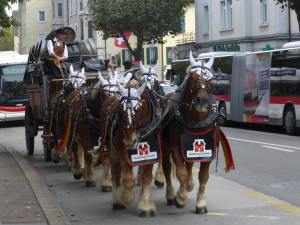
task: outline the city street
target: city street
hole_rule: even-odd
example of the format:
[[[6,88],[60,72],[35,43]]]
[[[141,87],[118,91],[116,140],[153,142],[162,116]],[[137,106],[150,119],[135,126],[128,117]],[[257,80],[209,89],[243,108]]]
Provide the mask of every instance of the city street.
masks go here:
[[[40,205],[35,205],[37,212],[41,206],[45,216],[38,220],[32,215],[23,214],[23,224],[45,224],[45,219],[49,222],[57,220],[55,224],[159,224],[275,224],[299,224],[300,210],[300,178],[299,174],[300,166],[298,160],[300,156],[300,141],[299,136],[288,136],[279,132],[266,132],[266,128],[256,132],[253,128],[244,129],[239,126],[223,128],[230,141],[234,155],[236,166],[236,170],[227,175],[223,171],[224,163],[221,156],[219,160],[217,174],[215,163],[211,167],[211,174],[207,189],[207,200],[209,213],[205,215],[194,215],[194,209],[196,190],[189,194],[189,203],[184,209],[178,209],[173,206],[167,207],[164,195],[164,189],[160,190],[155,187],[153,189],[154,200],[157,208],[157,215],[153,218],[140,218],[136,216],[135,204],[125,211],[112,211],[111,193],[101,193],[99,188],[86,188],[84,182],[74,180],[72,175],[67,169],[63,162],[59,164],[47,163],[43,161],[41,144],[38,137],[36,141],[36,153],[32,158],[25,155],[24,129],[21,124],[12,123],[1,126],[0,131],[0,142],[15,158],[21,168],[25,169],[24,173]],[[6,218],[2,219],[0,211],[0,224],[16,223],[21,221],[13,212]],[[34,170],[35,175],[26,176],[28,168]],[[15,192],[9,193],[5,192],[5,196],[11,194],[10,199],[17,197]],[[58,211],[49,210],[49,203]],[[18,197],[20,207],[24,199]],[[0,195],[2,200],[4,194],[1,190]],[[197,168],[194,169],[196,179]],[[99,182],[99,168],[97,178]],[[4,182],[1,175],[1,183]],[[13,216],[17,219],[12,220]]]

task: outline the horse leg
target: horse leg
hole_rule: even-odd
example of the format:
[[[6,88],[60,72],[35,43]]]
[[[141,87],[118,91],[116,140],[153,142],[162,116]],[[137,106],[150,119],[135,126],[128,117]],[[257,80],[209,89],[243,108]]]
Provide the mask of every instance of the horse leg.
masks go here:
[[[113,203],[113,209],[116,210],[121,210],[126,208],[126,206],[121,204],[118,198],[117,193],[120,188],[121,184],[121,170],[120,163],[121,161],[118,153],[115,149],[114,147],[111,147],[110,161],[111,165],[112,187]]]
[[[59,150],[55,148],[57,147],[53,146],[51,149],[51,157],[52,161],[56,164],[60,162],[61,156],[61,154]]]
[[[116,194],[116,201],[125,207],[126,207],[131,204],[134,200],[135,195],[134,191],[135,187],[135,177],[134,175],[132,166],[128,165],[128,163],[123,160],[121,164],[122,170],[122,182],[121,186],[117,189]]]
[[[159,162],[158,167],[156,171],[154,184],[159,188],[163,188],[164,184],[164,181],[165,179],[162,167],[162,162]]]
[[[72,169],[72,171],[74,179],[79,180],[80,180],[83,174],[82,173],[82,167],[80,161],[81,163],[80,156],[83,154],[80,154],[80,151],[83,151],[80,145],[75,141],[74,142],[72,145],[71,153],[73,154]]]
[[[141,171],[141,191],[138,203],[137,211],[138,209],[138,215],[142,217],[151,216],[155,216],[155,211],[156,209],[153,200],[151,190],[151,185],[153,178],[152,172],[153,168],[153,164],[146,166],[140,167]]]
[[[188,174],[184,161],[181,156],[178,149],[177,148],[173,148],[172,151],[172,156],[176,165],[176,175],[179,181],[180,185],[180,187],[178,191],[177,192],[175,200],[175,206],[178,208],[182,208],[186,205],[187,197],[187,188]]]
[[[170,160],[170,152],[165,150],[164,152],[164,156],[162,162],[162,166],[166,182],[166,191],[167,205],[174,205],[175,203],[175,194],[172,183],[171,174],[171,168],[172,166]]]
[[[106,156],[103,161],[102,163],[103,165],[103,171],[100,183],[101,191],[104,192],[111,192],[112,190],[112,183],[110,169],[110,162],[108,156]]]
[[[186,166],[188,173],[187,189],[188,192],[191,192],[192,191],[194,187],[193,174],[193,163],[186,163]]]
[[[207,182],[209,178],[209,170],[210,162],[206,162],[208,163],[201,163],[201,165],[199,173],[199,191],[197,196],[196,211],[197,214],[203,214],[207,213],[207,207],[204,195],[205,193],[205,189]]]

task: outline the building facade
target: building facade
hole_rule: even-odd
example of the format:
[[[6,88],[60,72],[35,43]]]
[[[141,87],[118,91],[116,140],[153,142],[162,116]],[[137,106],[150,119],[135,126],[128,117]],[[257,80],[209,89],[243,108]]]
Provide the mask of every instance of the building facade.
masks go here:
[[[198,52],[219,51],[255,51],[272,49],[282,47],[282,45],[290,40],[300,40],[298,21],[294,11],[286,9],[282,10],[278,4],[273,0],[195,0],[196,20],[196,47]]]
[[[15,50],[22,54],[28,54],[30,48],[34,45],[40,40],[44,40],[47,34],[52,30],[53,10],[52,5],[52,1],[46,0],[33,0],[29,1],[24,1],[23,3],[19,3],[19,11],[18,15],[19,19],[18,20],[20,24],[19,28],[17,28],[19,32],[15,32],[15,40],[18,44],[18,46],[15,46]]]

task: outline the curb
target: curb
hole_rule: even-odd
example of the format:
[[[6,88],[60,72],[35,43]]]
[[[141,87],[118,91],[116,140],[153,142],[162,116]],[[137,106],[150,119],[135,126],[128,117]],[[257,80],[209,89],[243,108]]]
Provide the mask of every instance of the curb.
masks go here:
[[[49,191],[48,186],[45,180],[27,160],[23,158],[21,154],[17,152],[14,148],[10,147],[9,149],[1,144],[0,143],[0,147],[3,147],[7,152],[11,154],[16,162],[23,172],[32,189],[33,192],[46,218],[49,225],[71,225],[63,211],[57,202],[56,198],[53,193]]]

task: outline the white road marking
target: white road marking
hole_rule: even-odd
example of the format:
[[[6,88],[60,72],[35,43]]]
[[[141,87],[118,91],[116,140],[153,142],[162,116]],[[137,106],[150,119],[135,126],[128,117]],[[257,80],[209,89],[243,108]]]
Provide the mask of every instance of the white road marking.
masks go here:
[[[261,147],[265,148],[272,149],[280,151],[288,152],[292,153],[295,152],[295,151],[282,148],[280,148],[272,146],[262,145]]]
[[[234,140],[244,142],[259,144],[263,145],[267,145],[286,148],[293,149],[295,149],[300,150],[300,147],[289,146],[285,145],[281,145],[269,143],[256,141],[244,139],[235,138],[231,137],[226,137],[230,140]]]

